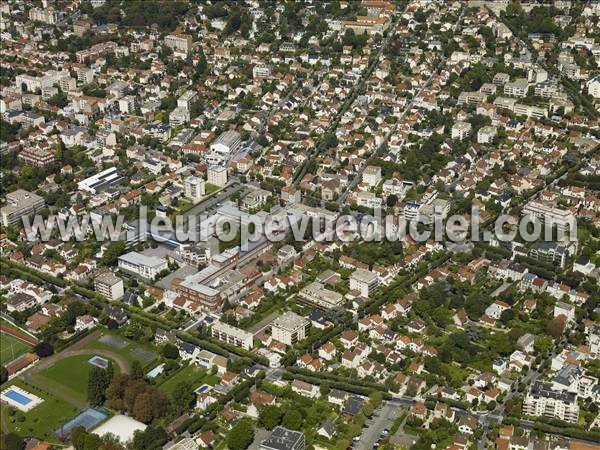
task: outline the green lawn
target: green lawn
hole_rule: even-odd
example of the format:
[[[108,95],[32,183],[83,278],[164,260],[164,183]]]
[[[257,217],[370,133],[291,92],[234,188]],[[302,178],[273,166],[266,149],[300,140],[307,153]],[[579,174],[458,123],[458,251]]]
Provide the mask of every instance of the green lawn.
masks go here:
[[[56,398],[47,393],[29,385],[16,377],[6,385],[16,385],[37,396],[45,400],[41,404],[35,407],[27,413],[22,413],[2,404],[2,418],[3,422],[9,430],[23,436],[34,436],[42,440],[53,442],[58,442],[57,438],[53,434],[56,429],[79,412],[79,410],[70,404]]]
[[[189,365],[175,374],[162,383],[159,387],[165,394],[170,395],[178,384],[183,381],[189,381],[195,390],[203,384],[207,384],[213,386],[218,383],[220,377],[207,374],[205,370],[201,369],[195,365]]]
[[[53,365],[34,375],[35,381],[45,386],[59,390],[63,392],[67,395],[83,402],[87,401],[87,393],[89,373],[94,366],[87,361],[93,356],[89,355],[75,356],[60,360]],[[119,367],[113,360],[113,365],[115,373],[119,373]]]
[[[31,350],[32,346],[8,334],[4,333],[0,333],[0,364],[3,365],[15,359],[19,356]]]
[[[218,190],[222,188],[218,186],[210,183],[205,183],[205,194],[208,195],[209,195]]]
[[[122,356],[131,364],[134,360],[138,360],[141,363],[142,367],[147,367],[157,358],[156,349],[150,346],[144,346],[134,341],[128,340],[117,334],[106,331],[103,334],[111,334],[127,341],[128,345],[122,348],[120,348],[101,342],[97,340],[89,343],[84,346],[85,349],[96,349],[109,351]],[[137,348],[149,351],[153,353],[153,357],[152,361],[143,360],[135,353]]]

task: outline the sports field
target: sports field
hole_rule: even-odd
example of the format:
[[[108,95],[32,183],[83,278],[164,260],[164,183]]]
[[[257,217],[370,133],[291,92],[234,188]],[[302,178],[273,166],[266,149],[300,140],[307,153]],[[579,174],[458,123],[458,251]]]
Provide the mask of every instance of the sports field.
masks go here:
[[[20,340],[8,334],[4,333],[0,333],[0,364],[4,365],[9,362],[32,349],[31,345]]]
[[[87,391],[88,387],[89,373],[94,366],[89,363],[90,355],[76,356],[69,357],[59,360],[51,366],[34,375],[34,380],[44,386],[58,390],[66,396],[85,402],[87,398]],[[115,373],[119,372],[119,365],[112,363]]]

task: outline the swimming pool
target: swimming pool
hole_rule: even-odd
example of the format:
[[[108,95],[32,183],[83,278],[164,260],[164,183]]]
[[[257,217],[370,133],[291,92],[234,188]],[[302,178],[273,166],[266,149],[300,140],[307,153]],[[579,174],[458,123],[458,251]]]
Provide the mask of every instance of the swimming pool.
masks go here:
[[[147,373],[147,377],[152,379],[163,373],[164,369],[164,364],[160,364]]]
[[[45,400],[29,392],[22,388],[15,385],[12,385],[5,389],[0,393],[0,400],[21,411],[26,412],[37,406]]]
[[[93,356],[87,361],[91,364],[100,368],[106,369],[107,368],[109,364],[109,360],[105,358],[98,356]]]
[[[204,384],[202,385],[194,391],[197,394],[201,394],[210,390],[211,388],[212,390],[211,386]]]
[[[32,402],[32,399],[18,392],[11,389],[11,390],[6,391],[5,396],[21,405],[25,406]]]

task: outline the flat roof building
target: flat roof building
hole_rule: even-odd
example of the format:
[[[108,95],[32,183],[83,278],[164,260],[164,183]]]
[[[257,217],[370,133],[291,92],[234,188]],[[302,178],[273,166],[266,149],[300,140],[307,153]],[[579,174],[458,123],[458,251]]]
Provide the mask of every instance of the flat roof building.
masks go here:
[[[45,202],[42,197],[33,193],[22,189],[19,189],[6,195],[6,199],[8,204],[0,209],[0,214],[3,226],[11,226],[16,224],[20,220],[22,216],[27,216],[36,213],[45,207]]]
[[[212,336],[224,342],[249,350],[253,349],[253,334],[245,331],[241,329],[219,321],[218,321],[212,326],[211,333]]]
[[[323,284],[315,281],[304,287],[299,293],[298,298],[303,301],[323,309],[329,309],[339,307],[343,304],[343,297],[340,293],[326,289]]]
[[[306,337],[307,330],[309,326],[309,321],[305,318],[293,312],[289,311],[275,319],[271,326],[273,339],[287,345],[293,345]]]

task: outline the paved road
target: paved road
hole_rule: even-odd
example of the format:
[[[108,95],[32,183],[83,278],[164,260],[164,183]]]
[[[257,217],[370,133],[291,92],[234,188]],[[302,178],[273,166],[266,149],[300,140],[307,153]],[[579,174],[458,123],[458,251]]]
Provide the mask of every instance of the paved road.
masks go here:
[[[61,390],[48,386],[34,376],[64,358],[77,356],[90,355],[90,356],[97,355],[112,359],[119,367],[121,373],[128,373],[130,369],[128,361],[120,355],[108,350],[90,349],[83,348],[85,345],[98,339],[101,335],[101,331],[95,331],[61,352],[42,360],[30,369],[23,373],[20,377],[29,384],[33,385],[46,392],[69,403],[78,408],[83,409],[87,408],[87,403],[81,401],[67,394]]]

